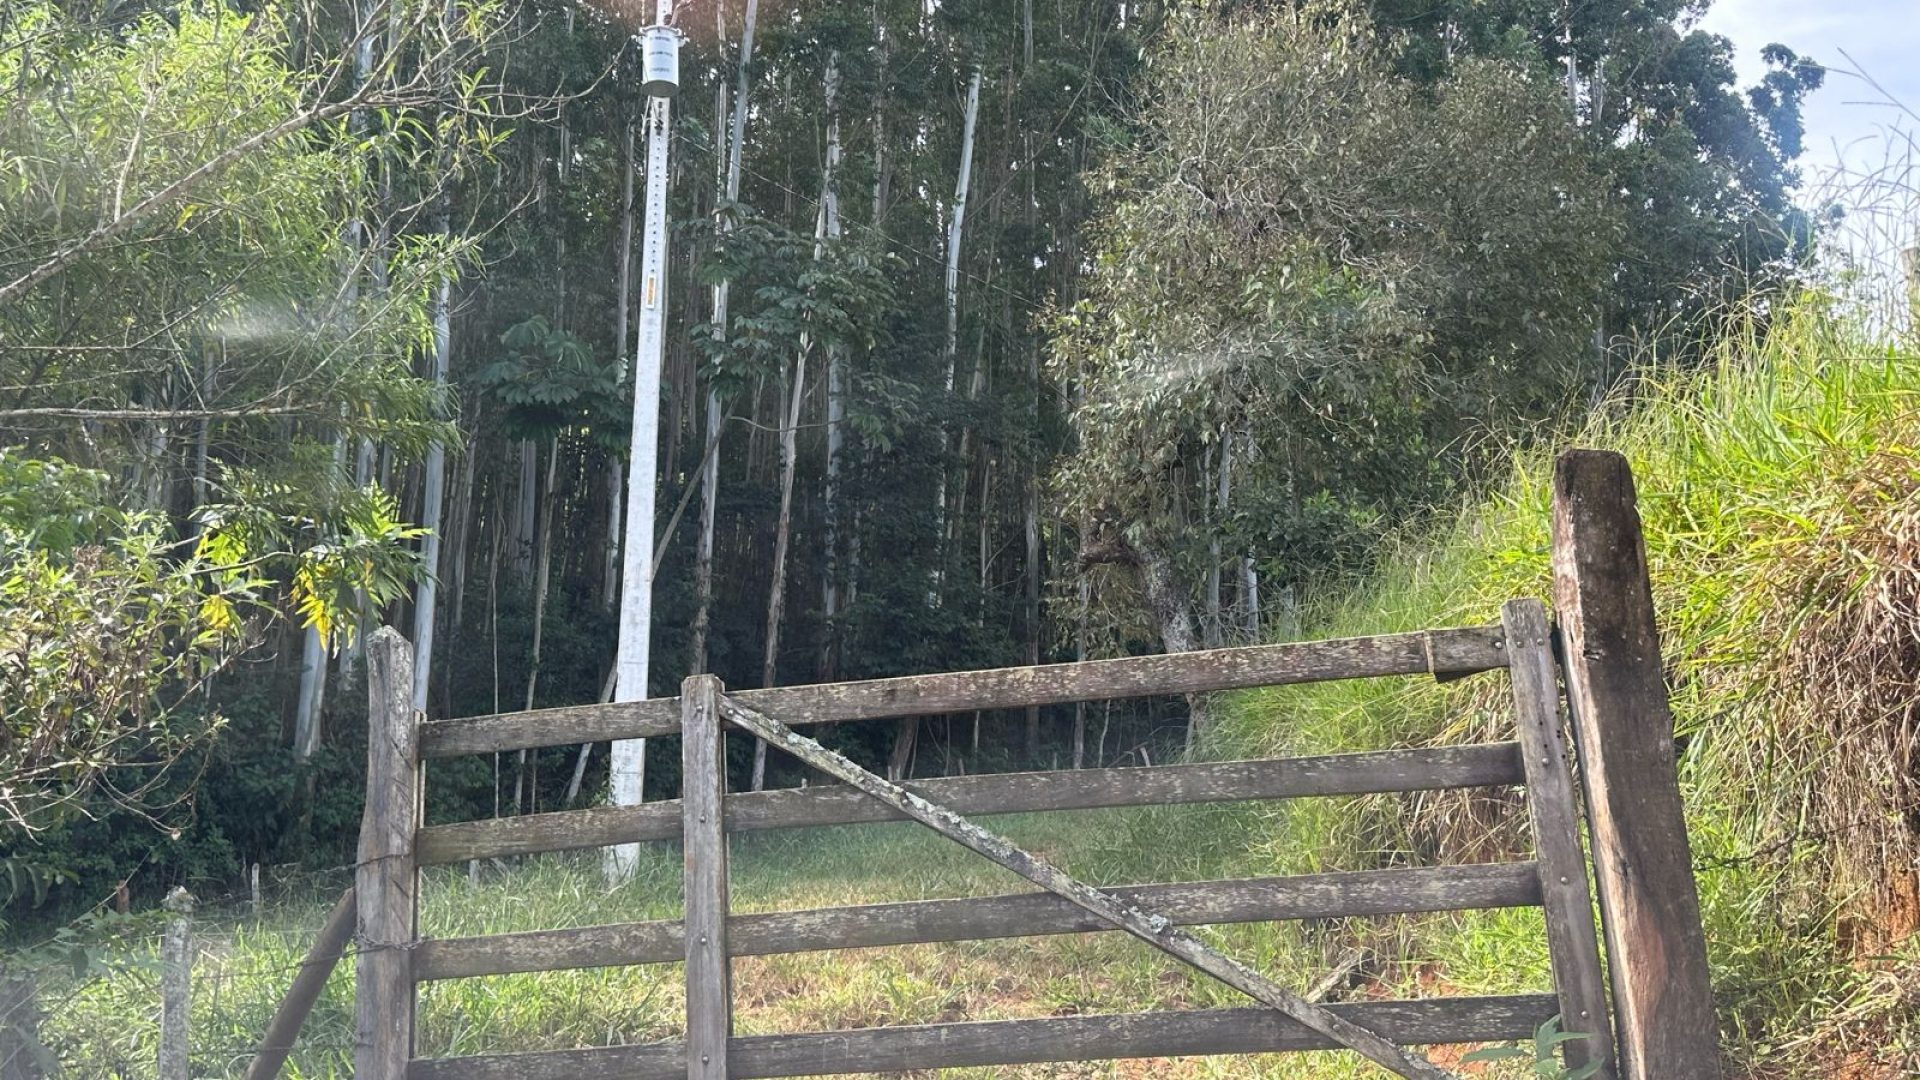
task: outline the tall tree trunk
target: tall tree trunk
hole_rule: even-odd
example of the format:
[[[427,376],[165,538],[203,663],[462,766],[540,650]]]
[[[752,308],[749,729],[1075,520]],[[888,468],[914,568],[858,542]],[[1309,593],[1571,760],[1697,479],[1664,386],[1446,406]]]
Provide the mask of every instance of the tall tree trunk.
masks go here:
[[[602,607],[609,611],[616,611],[618,606],[621,557],[622,519],[626,481],[626,460],[613,452],[608,463],[607,479],[608,519],[604,563],[602,570]]]
[[[1170,653],[1192,651],[1201,645],[1195,634],[1187,591],[1180,582],[1170,557],[1158,545],[1144,544],[1136,546],[1143,588],[1148,604],[1160,629],[1165,650]],[[1186,737],[1186,748],[1190,753],[1211,727],[1211,710],[1206,695],[1187,695],[1190,717]]]
[[[1240,564],[1241,593],[1240,600],[1243,608],[1244,632],[1249,643],[1256,643],[1262,640],[1261,607],[1258,571],[1253,554],[1250,550],[1242,553]],[[1249,461],[1253,446],[1250,432],[1243,428],[1240,432],[1240,449],[1239,460],[1243,462]]]
[[[538,681],[541,673],[545,615],[549,590],[553,543],[553,522],[557,483],[557,471],[561,442],[557,433],[552,440],[541,501],[534,586],[534,602],[528,674],[523,709],[532,710],[535,706]],[[517,771],[513,806],[517,813],[523,808],[523,787],[529,779],[529,750],[522,749],[517,752]],[[537,800],[537,791],[531,796]]]
[[[535,706],[537,684],[541,670],[545,615],[549,591],[553,544],[553,523],[561,440],[556,433],[551,443],[541,502],[534,586],[534,602],[528,678],[523,708],[531,711]]]
[[[701,484],[700,527],[697,541],[695,574],[696,602],[689,643],[689,672],[703,673],[709,670],[708,645],[710,632],[719,474],[718,442],[722,434],[724,420],[719,394],[710,388],[705,395],[705,429],[709,443],[716,444],[700,467]]]
[[[1249,641],[1256,642],[1261,640],[1261,604],[1259,588],[1258,571],[1251,553],[1241,556],[1241,600],[1244,610],[1244,630]]]
[[[458,493],[455,506],[455,527],[449,531],[452,599],[448,622],[449,642],[457,636],[463,623],[468,561],[465,555],[472,542],[475,477],[480,465],[478,439],[467,438],[465,451],[458,465]]]
[[[187,517],[189,538],[198,539],[204,529],[198,510],[209,501],[210,494],[211,418],[202,418],[198,423],[195,437],[194,456],[190,494],[191,505]],[[203,352],[199,380],[199,394],[202,400],[213,400],[215,396],[214,379],[211,366]],[[218,346],[224,355],[225,340],[222,336]]]
[[[1188,590],[1180,581],[1172,559],[1164,547],[1148,538],[1135,536],[1115,536],[1110,534],[1089,539],[1081,554],[1082,564],[1109,563],[1130,566],[1136,573],[1149,611],[1160,634],[1164,651],[1170,653],[1193,651],[1200,647],[1200,638],[1196,635]],[[1188,694],[1190,719],[1185,741],[1190,752],[1210,728],[1211,714],[1210,704],[1205,694]]]
[[[1223,441],[1216,467],[1213,445],[1206,446],[1202,477],[1207,487],[1204,504],[1204,522],[1208,533],[1209,555],[1202,631],[1207,648],[1217,648],[1222,644],[1223,636],[1221,546],[1221,533],[1225,519],[1226,488],[1230,471],[1230,455]]]
[[[1031,667],[1040,663],[1042,630],[1041,619],[1041,539],[1039,519],[1039,465],[1038,426],[1040,387],[1038,347],[1029,352],[1029,399],[1028,472],[1024,493],[1023,519],[1025,590],[1026,663]],[[1038,741],[1040,710],[1035,706],[1028,709],[1027,721],[1031,740]],[[1075,743],[1075,768],[1079,768],[1080,747]]]
[[[422,520],[428,530],[422,545],[423,576],[416,587],[414,619],[415,660],[412,693],[413,709],[422,712],[426,709],[434,651],[434,637],[442,544],[442,518],[446,456],[444,444],[436,438],[429,447],[424,469]],[[435,413],[443,412],[439,400],[444,395],[450,364],[450,275],[442,272],[433,303],[433,331],[432,378],[435,388]],[[443,198],[437,224],[443,238],[449,234],[449,213]]]
[[[321,739],[321,715],[325,696],[327,659],[324,643],[317,629],[309,625],[302,633],[301,677],[297,699],[292,750],[296,761],[306,761],[318,749]]]
[[[555,260],[553,266],[555,286],[554,329],[565,331],[567,324],[569,288],[567,231],[565,227],[566,207],[566,194],[571,162],[571,128],[566,99],[561,97],[557,106],[558,132],[558,153],[555,160],[556,180],[549,205],[554,219]],[[577,7],[570,4],[565,6],[565,40],[573,37]]]
[[[784,611],[787,554],[790,542],[792,498],[797,462],[797,430],[803,401],[806,376],[806,354],[804,344],[794,359],[790,401],[781,430],[781,448],[782,460],[780,509],[776,529],[762,668],[762,686],[771,687],[777,684],[778,649]],[[763,790],[767,747],[764,741],[756,740],[751,782],[754,791]]]
[[[881,92],[875,95],[872,119],[873,141],[873,178],[871,223],[875,231],[881,232],[886,214],[890,183],[886,115],[892,42],[884,22],[879,0],[874,0],[872,11],[878,48],[876,83]]]
[[[826,472],[823,513],[825,555],[822,582],[822,605],[823,627],[819,666],[819,680],[831,682],[836,665],[840,587],[841,496],[840,489],[848,381],[846,348],[839,341],[827,343],[827,393]],[[842,154],[840,120],[838,113],[839,57],[837,51],[829,56],[825,82],[828,123],[821,206],[821,231],[828,243],[839,241],[842,233],[837,187],[837,174]]]
[[[530,581],[536,538],[538,472],[536,444],[531,439],[523,439],[518,442],[520,476],[516,502],[511,564],[515,577],[522,581]]]
[[[909,778],[917,741],[919,722],[917,718],[910,717],[899,720],[889,757],[888,770],[889,779],[899,782]]]
[[[1087,642],[1091,595],[1091,577],[1083,571],[1079,574],[1075,634],[1075,660],[1083,661],[1087,660]],[[1086,724],[1086,703],[1082,701],[1075,704],[1073,736],[1073,768],[1080,769],[1084,767],[1084,759]],[[1095,767],[1100,767],[1101,761],[1096,756]]]
[[[793,490],[797,471],[797,433],[805,396],[807,355],[810,348],[810,332],[802,331],[800,347],[794,358],[790,400],[781,429],[781,493],[768,605],[761,686],[772,687],[778,682],[778,650],[784,615],[787,555],[791,536]],[[829,150],[823,170],[819,211],[816,217],[814,259],[817,263],[824,257],[826,241],[839,232],[836,180],[838,157],[838,122],[835,114],[838,85],[837,53],[829,57],[825,78],[825,99],[829,120]],[[752,790],[763,790],[767,749],[765,742],[757,739],[751,779]],[[830,343],[828,347],[830,371],[837,348]]]
[[[304,631],[301,677],[296,708],[293,751],[296,760],[305,761],[321,745],[322,735],[321,727],[327,676],[327,657],[325,643],[316,629],[310,626]],[[343,432],[334,438],[333,466],[335,477],[341,476],[345,468],[346,437]]]
[[[706,435],[710,446],[701,468],[701,528],[696,550],[695,583],[695,608],[689,650],[691,672],[707,672],[713,586],[714,533],[717,511],[720,453],[719,441],[723,431],[722,403],[716,390],[709,386],[705,401]],[[721,206],[717,208],[719,230],[731,231],[733,218],[730,205],[738,201],[749,104],[750,79],[758,0],[748,0],[743,22],[734,106],[727,147]],[[723,342],[727,339],[730,281],[724,278],[712,287],[714,340]],[[717,94],[718,111],[724,111],[724,99]]]
[[[947,399],[952,400],[957,378],[957,346],[961,249],[971,177],[982,74],[977,67],[970,76],[964,111],[961,157],[947,233],[947,253],[944,286],[946,314],[945,352],[947,363],[944,387]],[[942,458],[936,482],[936,562],[931,603],[938,605],[945,560],[944,546],[947,529],[947,465],[945,459],[950,446],[951,432],[943,434]]]
[[[962,480],[957,499],[950,515],[950,540],[957,545],[966,515],[970,485],[966,482],[968,475],[975,467],[976,455],[974,451],[974,425],[970,422],[962,424],[956,457]],[[966,398],[970,411],[981,399],[987,388],[988,373],[986,347],[987,329],[984,323],[979,327],[976,337],[975,366],[969,378]],[[984,448],[978,456],[982,468],[990,464],[991,460]],[[991,258],[983,288],[990,287],[992,280]],[[989,510],[983,496],[980,511],[983,522]]]

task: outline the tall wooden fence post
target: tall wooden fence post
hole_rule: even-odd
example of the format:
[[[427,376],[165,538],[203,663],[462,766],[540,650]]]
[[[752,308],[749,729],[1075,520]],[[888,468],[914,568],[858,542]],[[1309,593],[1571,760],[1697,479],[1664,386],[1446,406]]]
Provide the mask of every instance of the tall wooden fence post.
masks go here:
[[[356,871],[357,933],[355,1080],[404,1080],[413,1046],[414,997],[411,958],[415,934],[416,870],[413,848],[418,821],[417,719],[412,706],[412,647],[392,627],[383,627],[370,637],[367,658],[369,705],[368,782]]]
[[[1564,667],[1584,788],[1617,1023],[1617,1051],[1623,1080],[1716,1080],[1721,1076],[1715,1010],[1676,767],[1673,720],[1665,686],[1646,557],[1629,464],[1617,453],[1577,450],[1561,455],[1555,468],[1552,559]]]
[[[728,859],[723,812],[725,760],[719,705],[723,684],[712,675],[695,675],[682,682],[682,717],[685,981],[687,1017],[687,1075],[690,1080],[727,1080],[727,1042],[732,1030],[730,968],[726,935],[728,908]]]
[[[162,938],[161,1013],[157,1064],[158,1080],[190,1080],[190,1025],[192,966],[192,932],[191,925],[194,897],[184,888],[174,887],[162,904],[172,915]]]

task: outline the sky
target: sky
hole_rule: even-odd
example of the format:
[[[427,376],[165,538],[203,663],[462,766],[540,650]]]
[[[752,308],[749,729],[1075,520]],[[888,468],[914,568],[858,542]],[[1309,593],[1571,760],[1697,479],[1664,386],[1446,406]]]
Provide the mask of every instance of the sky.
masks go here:
[[[1888,129],[1897,127],[1912,136],[1920,136],[1920,76],[1920,0],[1715,0],[1699,25],[1732,41],[1743,86],[1754,83],[1766,71],[1759,50],[1775,41],[1830,68],[1825,86],[1809,98],[1802,111],[1808,128],[1802,165],[1807,191],[1816,191],[1888,165]],[[1885,188],[1872,188],[1882,208],[1878,222],[1868,210],[1858,213],[1852,229],[1866,246],[1880,248],[1913,243],[1916,176],[1912,158],[1902,158],[1898,170],[1907,193],[1902,198],[1888,198]],[[1906,111],[1887,103],[1888,96],[1904,104]],[[1877,91],[1863,75],[1881,84]],[[1850,171],[1836,175],[1842,162]]]
[[[1865,80],[1848,72],[1857,71],[1872,77],[1909,108],[1920,113],[1920,68],[1913,61],[1920,48],[1920,0],[1715,0],[1700,24],[1702,28],[1733,40],[1743,82],[1754,82],[1766,70],[1758,54],[1765,45],[1776,41],[1831,68],[1827,85],[1807,102],[1809,166],[1834,158],[1833,145],[1877,135],[1878,129],[1894,119],[1897,110],[1879,103],[1881,97]]]

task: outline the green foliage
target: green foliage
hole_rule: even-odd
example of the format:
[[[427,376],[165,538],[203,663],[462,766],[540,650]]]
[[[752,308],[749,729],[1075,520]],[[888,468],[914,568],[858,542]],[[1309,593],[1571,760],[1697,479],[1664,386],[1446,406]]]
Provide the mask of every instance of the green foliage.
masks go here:
[[[153,777],[117,771],[122,766],[170,762],[204,731],[174,726],[162,695],[187,695],[223,663],[242,635],[232,613],[251,602],[250,580],[226,563],[181,553],[152,515],[122,513],[97,501],[106,488],[104,476],[57,463],[23,460],[11,451],[0,451],[0,475],[21,478],[27,498],[9,498],[0,509],[0,835],[32,834],[49,826],[95,792],[120,805],[138,805],[154,786]],[[36,895],[45,883],[29,874]]]
[[[428,531],[401,521],[396,497],[374,485],[362,488],[340,483],[329,491],[305,490],[240,470],[229,471],[227,492],[236,501],[206,505],[198,516],[203,528],[195,553],[256,596],[283,582],[289,604],[303,625],[316,629],[325,641],[352,640],[372,610],[401,599],[424,570],[414,544]]]
[[[1752,294],[1788,288],[1810,249],[1812,220],[1794,201],[1801,139],[1800,104],[1825,78],[1819,65],[1776,43],[1761,50],[1769,69],[1759,85],[1740,92],[1730,41],[1697,28],[1699,6],[1682,0],[1609,0],[1570,7],[1525,0],[1496,0],[1468,5],[1427,3],[1423,0],[1368,0],[1374,22],[1391,43],[1397,66],[1425,86],[1447,79],[1462,65],[1487,58],[1535,66],[1564,87],[1556,112],[1579,115],[1582,150],[1607,179],[1608,203],[1622,225],[1621,242],[1610,261],[1604,325],[1609,337],[1643,341],[1661,337],[1665,348],[1683,351],[1707,344],[1687,335],[1693,320]]]
[[[333,639],[345,613],[363,607],[382,608],[403,598],[420,575],[421,565],[417,551],[410,544],[426,535],[427,529],[402,524],[397,515],[397,499],[378,488],[369,488],[343,508],[336,538],[301,551],[291,581],[292,602],[305,623],[326,639]]]
[[[1462,1063],[1513,1060],[1522,1061],[1540,1080],[1587,1080],[1598,1073],[1602,1063],[1597,1061],[1577,1067],[1568,1067],[1561,1062],[1559,1055],[1563,1045],[1588,1038],[1586,1034],[1561,1030],[1561,1017],[1557,1015],[1541,1025],[1528,1048],[1512,1047],[1494,1047],[1473,1051],[1461,1057]]]
[[[691,327],[694,344],[703,357],[705,372],[724,397],[732,397],[756,379],[780,374],[797,354],[815,347],[870,350],[880,341],[877,328],[896,300],[891,274],[900,270],[899,260],[870,243],[853,240],[817,240],[782,227],[744,205],[722,208],[730,228],[713,233],[713,246],[701,268],[707,284],[732,280],[732,295],[744,300],[731,312],[726,336],[719,336],[710,322]]]
[[[1460,472],[1439,457],[1480,427],[1547,415],[1592,377],[1591,325],[1617,226],[1550,85],[1523,66],[1487,60],[1466,61],[1429,89],[1396,75],[1362,14],[1315,5],[1282,14],[1178,17],[1153,60],[1141,145],[1103,174],[1108,195],[1084,299],[1057,317],[1051,369],[1081,397],[1072,414],[1079,444],[1055,479],[1068,517],[1159,536],[1151,543],[1175,545],[1208,483],[1197,468],[1204,449],[1233,436],[1245,441],[1236,518],[1224,523],[1234,548],[1272,552],[1279,585],[1299,580],[1317,563],[1305,547],[1331,534],[1352,538],[1335,567],[1368,549],[1378,514],[1397,520],[1448,491]]]
[[[308,16],[271,5],[238,10],[196,1],[100,24],[62,4],[13,5],[0,33],[0,287],[78,252],[58,273],[0,304],[0,384],[0,430],[46,454],[82,460],[128,479],[147,507],[163,510],[168,494],[158,477],[167,443],[206,426],[214,460],[271,456],[292,418],[420,449],[433,433],[429,388],[408,371],[411,351],[431,342],[430,296],[439,276],[462,263],[467,245],[446,237],[406,234],[378,253],[357,249],[356,238],[372,227],[366,163],[376,155],[404,164],[443,143],[465,161],[485,152],[485,105],[477,100],[443,131],[413,111],[389,108],[378,126],[316,117],[331,86],[326,73],[291,67],[293,24]],[[376,260],[379,291],[350,286],[363,260]],[[102,429],[82,436],[80,419]]]
[[[127,513],[104,501],[111,487],[98,472],[0,450],[0,477],[18,480],[0,503],[0,836],[7,840],[0,878],[7,908],[37,908],[54,885],[112,886],[120,859],[152,860],[151,837],[157,824],[178,837],[199,827],[179,809],[195,805],[195,783],[210,766],[222,784],[234,785],[239,773],[211,746],[226,722],[211,700],[214,678],[254,645],[274,619],[273,599],[284,592],[301,617],[330,639],[351,637],[369,608],[398,600],[417,577],[420,563],[410,546],[423,532],[397,522],[394,498],[373,488],[347,491],[337,503],[292,514],[273,513],[258,487],[246,506],[210,506],[195,541],[171,541],[166,523],[151,513]],[[297,801],[292,788],[271,795],[257,787],[237,815],[215,814],[211,825],[272,821],[268,808]],[[274,753],[278,722],[267,738],[250,726],[246,735],[262,744],[240,754]],[[266,771],[283,788],[297,774],[278,759]],[[263,854],[281,843],[250,834],[248,847]],[[357,800],[357,780],[344,789]]]
[[[587,344],[571,333],[556,328],[543,316],[537,315],[509,327],[500,339],[508,354],[477,371],[473,377],[480,386],[505,406],[505,432],[523,438],[550,439],[574,423],[582,424],[611,447],[624,447],[627,421],[620,398],[622,365],[618,356],[609,363],[597,362]]]
[[[122,516],[109,507],[107,478],[96,471],[74,467],[66,463],[28,458],[9,448],[0,448],[0,527],[18,545],[69,555],[77,545],[98,541]]]

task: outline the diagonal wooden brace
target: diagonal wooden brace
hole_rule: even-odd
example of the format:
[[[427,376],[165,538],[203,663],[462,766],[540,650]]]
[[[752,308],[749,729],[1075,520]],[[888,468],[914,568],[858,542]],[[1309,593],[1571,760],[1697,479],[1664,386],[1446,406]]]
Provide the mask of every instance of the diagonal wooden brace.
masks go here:
[[[785,725],[724,695],[719,702],[721,715],[733,724],[870,796],[1151,945],[1212,976],[1315,1031],[1338,1042],[1403,1077],[1419,1080],[1457,1080],[1422,1056],[1400,1047],[1371,1029],[1358,1025],[1300,997],[1174,926],[1165,916],[1149,912],[1076,880],[1049,863],[964,818],[869,771]]]

